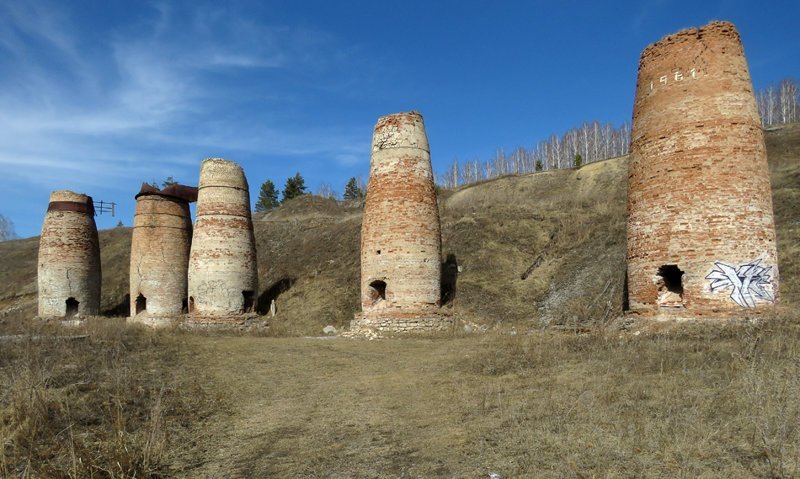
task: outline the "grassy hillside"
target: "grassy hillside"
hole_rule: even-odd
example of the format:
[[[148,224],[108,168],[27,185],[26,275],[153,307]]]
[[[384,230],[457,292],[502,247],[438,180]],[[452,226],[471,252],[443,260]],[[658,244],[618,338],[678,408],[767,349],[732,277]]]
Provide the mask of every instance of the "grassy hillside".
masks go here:
[[[618,316],[622,309],[625,248],[626,157],[590,164],[576,170],[564,170],[501,178],[439,194],[447,290],[455,288],[455,295],[448,295],[448,305],[459,320],[493,327],[527,329],[556,324],[604,323]],[[275,298],[279,314],[272,322],[276,334],[318,334],[327,323],[345,329],[358,307],[360,208],[308,195],[291,201],[267,215],[255,217],[260,286],[259,305],[264,311]],[[800,188],[800,126],[796,125],[766,133],[775,205],[784,304],[795,305],[800,301],[800,287],[794,280],[800,270]],[[0,319],[35,315],[37,237],[0,243]],[[100,231],[104,277],[102,309],[108,314],[124,314],[128,284],[129,227]]]
[[[796,124],[789,127],[766,133],[766,142],[770,165],[778,247],[778,255],[781,278],[781,297],[784,304],[793,309],[800,303],[800,284],[797,280],[800,274],[800,125]]]

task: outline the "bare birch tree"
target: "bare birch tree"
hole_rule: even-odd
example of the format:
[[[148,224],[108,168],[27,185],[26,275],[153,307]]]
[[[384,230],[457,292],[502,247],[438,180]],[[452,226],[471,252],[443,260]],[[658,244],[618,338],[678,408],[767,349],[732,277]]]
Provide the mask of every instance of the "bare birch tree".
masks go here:
[[[338,195],[337,193],[329,183],[323,182],[318,186],[316,194],[321,197],[326,198],[336,199]]]
[[[0,242],[15,239],[17,238],[14,228],[13,222],[6,217],[0,214]]]

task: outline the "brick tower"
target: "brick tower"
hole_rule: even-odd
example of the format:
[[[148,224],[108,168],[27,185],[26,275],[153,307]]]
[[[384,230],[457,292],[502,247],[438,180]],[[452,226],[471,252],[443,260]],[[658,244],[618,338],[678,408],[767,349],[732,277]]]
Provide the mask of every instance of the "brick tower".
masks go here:
[[[645,315],[674,315],[690,317],[742,315],[768,309],[777,300],[779,280],[771,193],[764,140],[742,44],[734,26],[726,22],[714,22],[703,27],[681,31],[647,47],[641,55],[634,108],[629,172],[628,219],[628,284],[630,312]]]
[[[200,172],[196,219],[189,262],[188,277],[189,310],[195,317],[237,315],[254,312],[258,285],[255,241],[251,216],[248,182],[242,169],[237,163],[217,158],[203,160]]]
[[[161,190],[144,183],[141,190],[136,196],[136,208],[132,238],[130,265],[130,317],[159,317],[180,315],[188,309],[187,277],[192,231],[189,203],[197,199],[197,188],[180,185],[173,185]]]
[[[42,317],[65,317],[98,315],[100,311],[101,269],[99,241],[94,216],[94,205],[91,197],[86,195],[64,190],[52,192],[43,225],[40,241],[38,257],[38,315]]]
[[[351,324],[351,331],[374,330],[392,332],[404,332],[444,330],[451,326],[453,320],[439,308],[441,286],[441,229],[428,143],[422,117],[418,112],[392,114],[379,119],[374,129],[369,180],[361,234],[361,299],[362,311]]]

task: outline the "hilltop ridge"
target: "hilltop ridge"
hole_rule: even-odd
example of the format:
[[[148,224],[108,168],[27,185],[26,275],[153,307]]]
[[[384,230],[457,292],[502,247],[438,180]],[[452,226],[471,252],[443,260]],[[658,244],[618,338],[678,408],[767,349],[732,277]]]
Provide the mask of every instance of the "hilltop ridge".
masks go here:
[[[443,297],[461,323],[490,327],[530,329],[551,325],[605,323],[622,313],[625,266],[625,233],[627,156],[588,164],[578,169],[546,171],[519,176],[507,176],[439,193],[443,241]],[[254,215],[259,277],[259,306],[263,312],[275,298],[278,312],[272,323],[275,333],[295,335],[318,334],[326,324],[345,330],[359,306],[359,251],[362,208],[358,205],[307,195],[292,200],[269,213]],[[800,299],[800,288],[794,283],[800,268],[800,245],[794,240],[800,232],[800,124],[765,132],[771,175],[782,280],[782,303],[794,306]],[[36,314],[36,263],[38,237],[0,242],[0,319],[31,316]],[[103,273],[102,311],[109,315],[126,315],[131,228],[120,227],[100,232]]]

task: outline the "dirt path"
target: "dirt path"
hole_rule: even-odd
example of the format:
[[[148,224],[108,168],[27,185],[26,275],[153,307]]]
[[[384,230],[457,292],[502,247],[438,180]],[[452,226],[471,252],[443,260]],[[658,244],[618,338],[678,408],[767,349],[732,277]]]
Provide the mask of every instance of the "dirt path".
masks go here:
[[[554,478],[615,477],[619,478],[730,477],[778,477],[773,466],[781,459],[792,478],[800,471],[798,434],[784,437],[764,429],[760,440],[751,432],[763,424],[795,423],[800,414],[800,403],[793,391],[800,391],[800,331],[794,323],[775,323],[757,335],[750,329],[692,328],[686,334],[620,337],[546,333],[524,336],[479,336],[434,340],[413,339],[369,341],[323,339],[187,336],[184,374],[190,374],[224,398],[204,424],[193,424],[194,432],[175,455],[181,459],[170,476],[201,478]],[[741,359],[743,351],[753,351],[756,343],[759,351],[749,363]],[[764,444],[784,446],[763,454]]]
[[[202,465],[186,472],[187,477],[376,477],[486,476],[469,464],[445,460],[455,444],[468,440],[469,432],[455,413],[475,399],[463,396],[465,378],[451,370],[454,357],[459,355],[459,341],[433,341],[417,340],[372,342],[337,339],[228,338],[193,338],[200,353],[194,366],[210,373],[227,397],[228,414],[220,414],[203,427]]]

